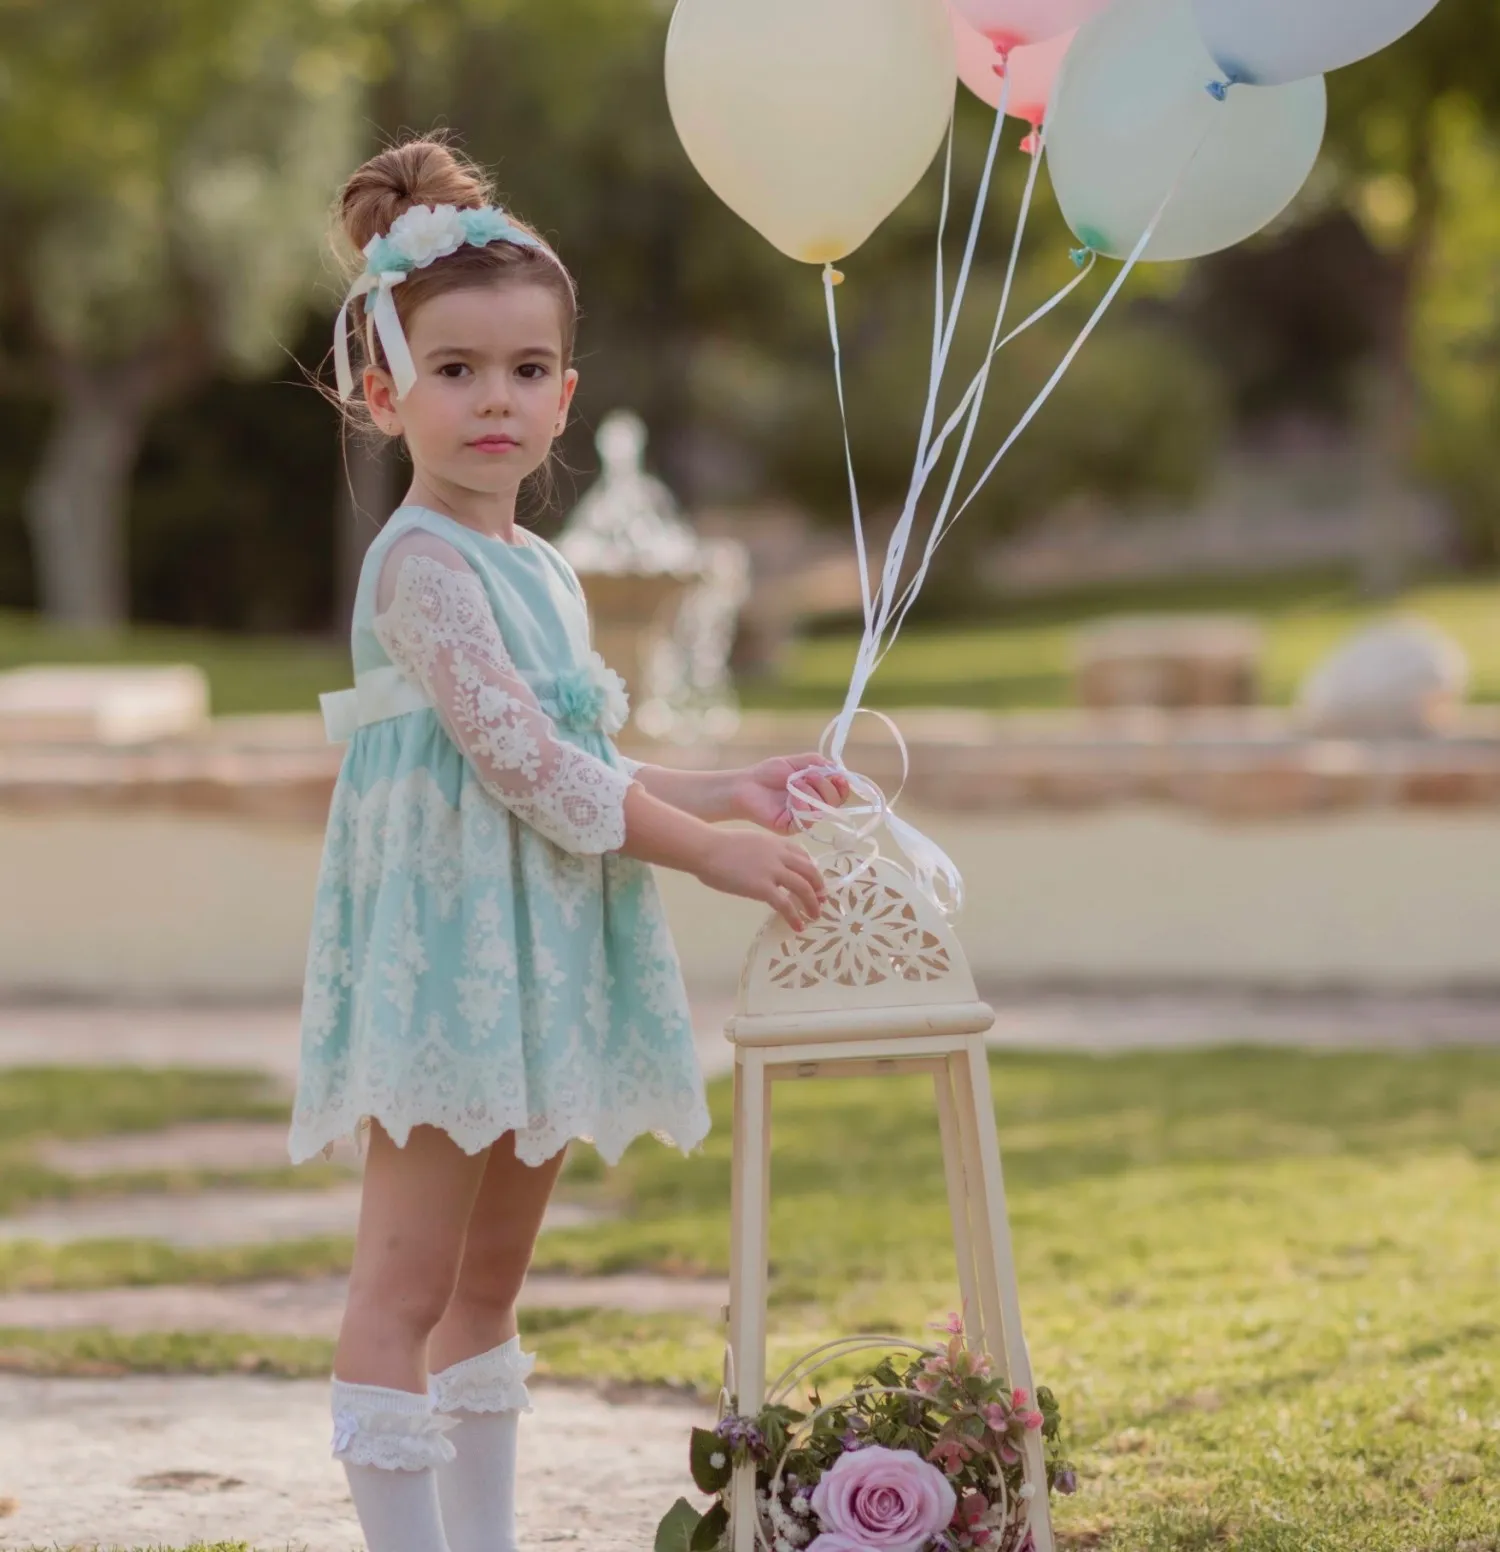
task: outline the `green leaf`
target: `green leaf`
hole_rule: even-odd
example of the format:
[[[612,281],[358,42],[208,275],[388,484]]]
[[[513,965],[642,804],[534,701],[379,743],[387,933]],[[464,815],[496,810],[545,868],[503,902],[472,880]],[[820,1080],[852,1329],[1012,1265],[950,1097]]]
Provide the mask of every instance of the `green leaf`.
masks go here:
[[[679,1498],[659,1524],[654,1543],[654,1552],[694,1552],[697,1547],[696,1534],[705,1517],[685,1499]]]
[[[694,1428],[691,1435],[690,1452],[690,1468],[693,1479],[698,1488],[705,1493],[712,1494],[722,1491],[731,1481],[733,1470],[727,1445],[711,1431],[703,1428]],[[723,1457],[723,1464],[717,1467],[711,1463],[714,1455]]]
[[[716,1552],[729,1528],[729,1512],[722,1502],[715,1505],[701,1520],[692,1538],[690,1545],[691,1552]]]

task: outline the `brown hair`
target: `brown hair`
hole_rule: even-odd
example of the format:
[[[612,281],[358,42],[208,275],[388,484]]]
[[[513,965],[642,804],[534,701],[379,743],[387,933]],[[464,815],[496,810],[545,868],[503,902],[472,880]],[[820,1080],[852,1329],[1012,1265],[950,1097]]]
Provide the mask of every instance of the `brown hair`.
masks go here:
[[[373,237],[386,235],[394,221],[411,207],[449,205],[468,210],[494,203],[491,185],[483,171],[453,150],[441,137],[429,136],[395,144],[366,161],[340,190],[335,207],[338,227],[352,252],[345,255],[351,279],[363,269],[363,250]],[[511,282],[537,284],[552,292],[558,303],[562,327],[563,365],[571,364],[576,337],[578,310],[576,288],[569,272],[551,252],[502,241],[480,247],[469,244],[411,274],[392,294],[404,329],[409,329],[411,317],[424,302],[448,291]],[[366,363],[385,368],[378,340],[367,324],[364,297],[351,310],[351,334],[359,339],[353,366],[357,379]],[[512,224],[541,241],[534,229],[508,212]]]

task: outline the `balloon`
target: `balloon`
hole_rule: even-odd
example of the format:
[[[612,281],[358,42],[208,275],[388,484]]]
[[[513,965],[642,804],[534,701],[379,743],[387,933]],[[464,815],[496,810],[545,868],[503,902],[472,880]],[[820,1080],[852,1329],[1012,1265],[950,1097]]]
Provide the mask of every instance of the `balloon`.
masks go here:
[[[1326,89],[1321,77],[1278,87],[1238,87],[1218,102],[1204,89],[1214,67],[1195,26],[1189,0],[1121,0],[1113,9],[1081,29],[1064,61],[1048,117],[1047,158],[1058,202],[1072,230],[1087,247],[1111,257],[1127,258],[1170,192],[1172,197],[1143,257],[1158,261],[1186,259],[1217,251],[1247,238],[1277,216],[1299,192],[1316,162],[1326,123]]]
[[[1224,76],[1232,81],[1260,85],[1280,84],[1340,68],[1385,48],[1419,23],[1435,6],[1438,0],[1193,0],[1201,34]]]
[[[1114,0],[952,0],[953,7],[973,28],[1003,50],[1039,43],[1076,28],[1083,22],[1105,10]]]
[[[1009,76],[1008,114],[1038,127],[1044,120],[1052,87],[1075,32],[1071,30],[1040,44],[1018,47],[1006,55],[964,21],[955,9],[952,13],[959,79],[979,98],[993,108],[1000,106],[1004,77]]]
[[[678,0],[666,44],[666,86],[671,114],[682,143],[698,171],[725,203],[788,256],[810,263],[833,262],[859,247],[915,186],[943,142],[952,113],[956,78],[953,39],[942,0]]]

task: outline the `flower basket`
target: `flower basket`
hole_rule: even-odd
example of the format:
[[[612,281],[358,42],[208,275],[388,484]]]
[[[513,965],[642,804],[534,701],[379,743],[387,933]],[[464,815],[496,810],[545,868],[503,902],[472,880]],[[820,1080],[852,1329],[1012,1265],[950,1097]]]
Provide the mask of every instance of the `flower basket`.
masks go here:
[[[1060,1411],[1052,1394],[1043,1387],[1034,1398],[1011,1388],[990,1357],[967,1347],[958,1315],[941,1328],[948,1342],[936,1347],[885,1337],[854,1337],[828,1344],[798,1361],[770,1388],[770,1402],[753,1418],[738,1415],[728,1390],[722,1394],[717,1428],[694,1430],[689,1454],[693,1480],[715,1500],[705,1514],[680,1498],[658,1527],[655,1552],[729,1552],[736,1468],[754,1463],[757,1552],[1031,1552],[1030,1503],[1038,1491],[1072,1492],[1077,1480],[1063,1453]],[[891,1347],[836,1400],[824,1401],[813,1384],[805,1411],[785,1404],[794,1389],[840,1358]],[[1046,1484],[1028,1479],[1023,1443],[1034,1430],[1045,1443]]]

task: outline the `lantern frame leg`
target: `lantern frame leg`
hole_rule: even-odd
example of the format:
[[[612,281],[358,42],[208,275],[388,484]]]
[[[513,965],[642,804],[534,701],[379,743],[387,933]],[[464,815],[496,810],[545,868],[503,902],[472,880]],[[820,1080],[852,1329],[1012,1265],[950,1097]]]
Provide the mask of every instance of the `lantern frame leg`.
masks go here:
[[[1002,1361],[1011,1386],[1035,1392],[1024,1336],[984,1037],[974,1034],[941,1041],[937,1052],[920,1037],[899,1043],[852,1040],[838,1045],[737,1047],[733,1079],[731,1226],[727,1369],[735,1408],[741,1416],[754,1416],[766,1402],[766,1366],[772,1091],[777,1079],[932,1074],[966,1334],[970,1344]],[[760,1552],[753,1461],[734,1468],[730,1541],[731,1552]],[[1038,1486],[1028,1514],[1036,1552],[1055,1552],[1041,1434],[1030,1430],[1024,1443],[1028,1478]]]
[[[732,1358],[735,1409],[742,1416],[755,1416],[764,1404],[766,1379],[766,1308],[769,1246],[771,1087],[763,1052],[741,1048],[736,1054],[733,1081],[733,1111],[730,1296],[728,1341]],[[731,1538],[732,1552],[757,1552],[756,1465],[749,1460],[734,1469]]]
[[[1035,1402],[1035,1384],[1023,1332],[1019,1293],[984,1037],[975,1035],[965,1041],[965,1049],[950,1056],[949,1071],[953,1084],[970,1226],[978,1272],[979,1316],[983,1350],[1004,1361],[1011,1386],[1025,1390]],[[1054,1552],[1043,1440],[1039,1430],[1027,1432],[1024,1448],[1028,1478],[1038,1486],[1030,1506],[1029,1522],[1037,1552]]]

